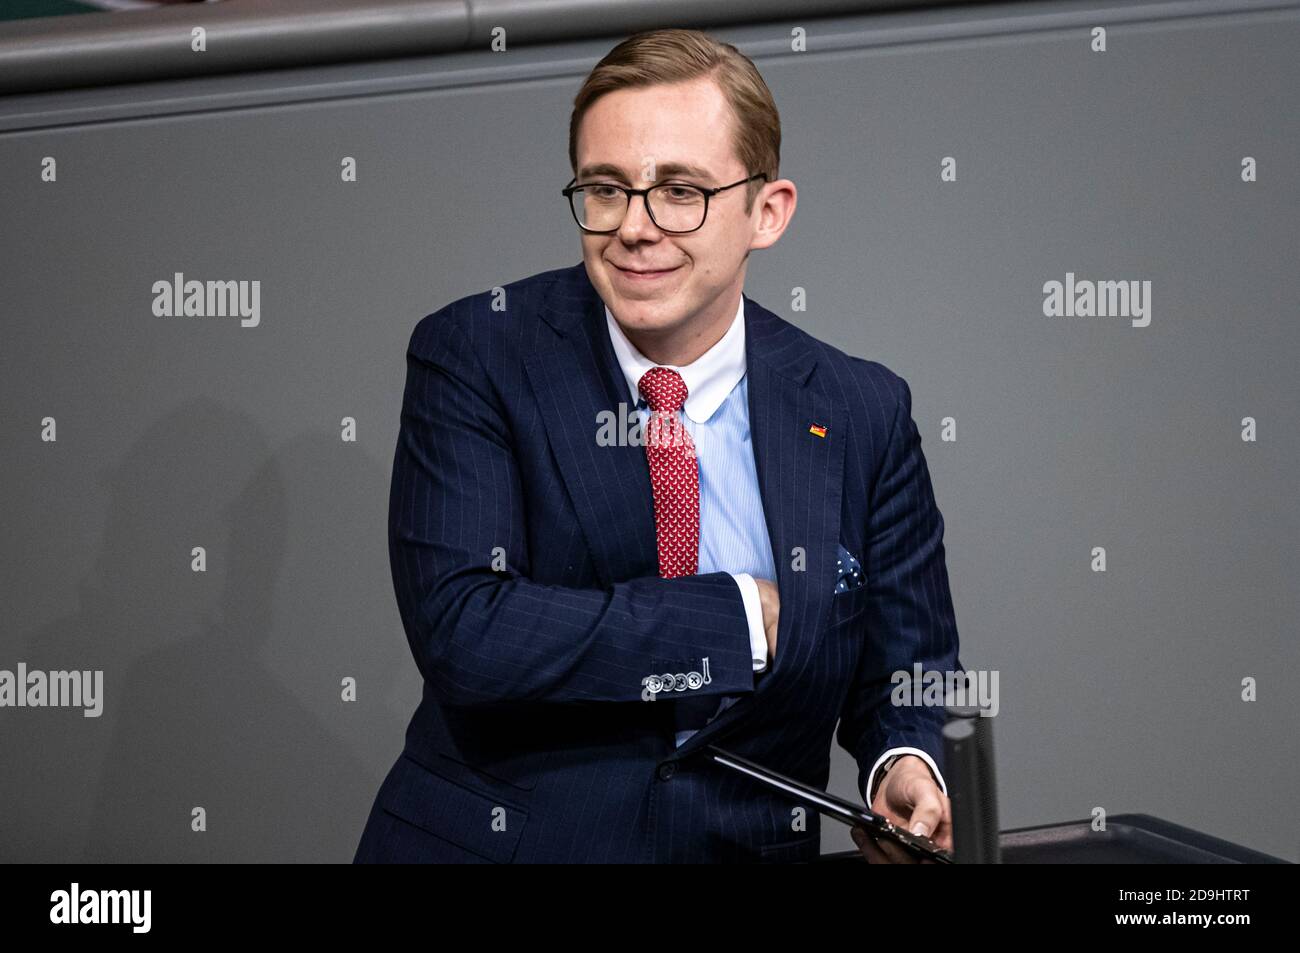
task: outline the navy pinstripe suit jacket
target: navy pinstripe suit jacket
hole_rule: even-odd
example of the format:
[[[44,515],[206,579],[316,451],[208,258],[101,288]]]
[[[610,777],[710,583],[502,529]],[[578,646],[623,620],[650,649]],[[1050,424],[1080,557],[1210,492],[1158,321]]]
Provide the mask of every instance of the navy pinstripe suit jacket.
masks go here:
[[[605,328],[604,307],[581,263],[506,285],[504,310],[494,310],[490,291],[463,298],[419,321],[409,342],[405,393],[391,484],[389,527],[391,565],[401,619],[425,687],[400,755],[380,787],[356,853],[356,862],[686,862],[811,860],[819,855],[819,816],[795,825],[794,804],[699,756],[709,742],[824,788],[833,738],[856,758],[860,790],[876,757],[888,747],[909,745],[929,752],[942,771],[941,710],[891,705],[892,672],[959,669],[958,642],[944,558],[943,529],[904,380],[880,364],[848,356],[745,298],[746,350],[752,444],[781,596],[777,653],[768,671],[754,676],[742,599],[735,581],[724,571],[666,580],[659,577],[651,482],[643,446],[599,446],[598,413],[633,406]],[[713,681],[695,692],[743,696],[679,748],[674,748],[672,702],[642,700],[643,677],[694,670],[707,655]],[[837,545],[858,555],[868,584],[835,594]]]

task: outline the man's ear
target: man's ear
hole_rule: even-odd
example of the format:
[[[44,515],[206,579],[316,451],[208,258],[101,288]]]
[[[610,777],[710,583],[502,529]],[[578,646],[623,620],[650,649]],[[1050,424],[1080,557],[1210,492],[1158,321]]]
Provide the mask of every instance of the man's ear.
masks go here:
[[[766,184],[757,201],[759,220],[749,249],[769,248],[777,242],[788,226],[793,216],[797,202],[797,190],[793,182],[787,179],[779,179],[774,182]]]

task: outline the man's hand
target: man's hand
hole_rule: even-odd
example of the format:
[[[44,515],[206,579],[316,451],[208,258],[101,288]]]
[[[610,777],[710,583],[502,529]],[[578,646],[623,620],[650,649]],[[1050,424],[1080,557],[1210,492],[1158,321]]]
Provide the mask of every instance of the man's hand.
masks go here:
[[[759,593],[765,633],[770,659],[775,661],[780,600],[778,586],[768,579],[755,579]]]
[[[950,800],[942,792],[926,763],[914,755],[903,755],[886,773],[877,790],[871,809],[905,830],[929,837],[940,847],[949,851],[953,850]],[[919,860],[897,844],[884,838],[877,839],[859,826],[851,828],[851,836],[869,863],[915,863]],[[924,859],[921,863],[936,863]]]

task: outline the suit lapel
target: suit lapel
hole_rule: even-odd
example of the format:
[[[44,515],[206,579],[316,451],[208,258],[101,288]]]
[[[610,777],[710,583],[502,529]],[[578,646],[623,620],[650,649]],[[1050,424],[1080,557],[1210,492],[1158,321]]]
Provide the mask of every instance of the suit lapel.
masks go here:
[[[617,363],[605,324],[604,307],[581,263],[562,277],[546,297],[539,314],[547,326],[538,328],[534,346],[524,364],[541,409],[543,425],[603,587],[644,575],[658,575],[658,554],[651,484],[644,446],[598,446],[597,437],[601,412],[626,413],[635,407]]]

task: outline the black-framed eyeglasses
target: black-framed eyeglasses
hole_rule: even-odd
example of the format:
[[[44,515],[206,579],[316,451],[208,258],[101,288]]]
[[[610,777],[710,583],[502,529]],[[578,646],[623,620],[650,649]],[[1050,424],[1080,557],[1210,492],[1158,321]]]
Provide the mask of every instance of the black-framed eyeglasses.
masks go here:
[[[642,195],[649,216],[657,228],[667,233],[682,234],[697,230],[704,224],[710,198],[719,193],[760,178],[767,180],[766,173],[759,173],[726,186],[709,188],[672,182],[641,189],[634,189],[606,182],[576,184],[576,175],[561,192],[568,198],[574,219],[583,231],[595,234],[609,234],[617,231],[621,226],[632,196]]]

